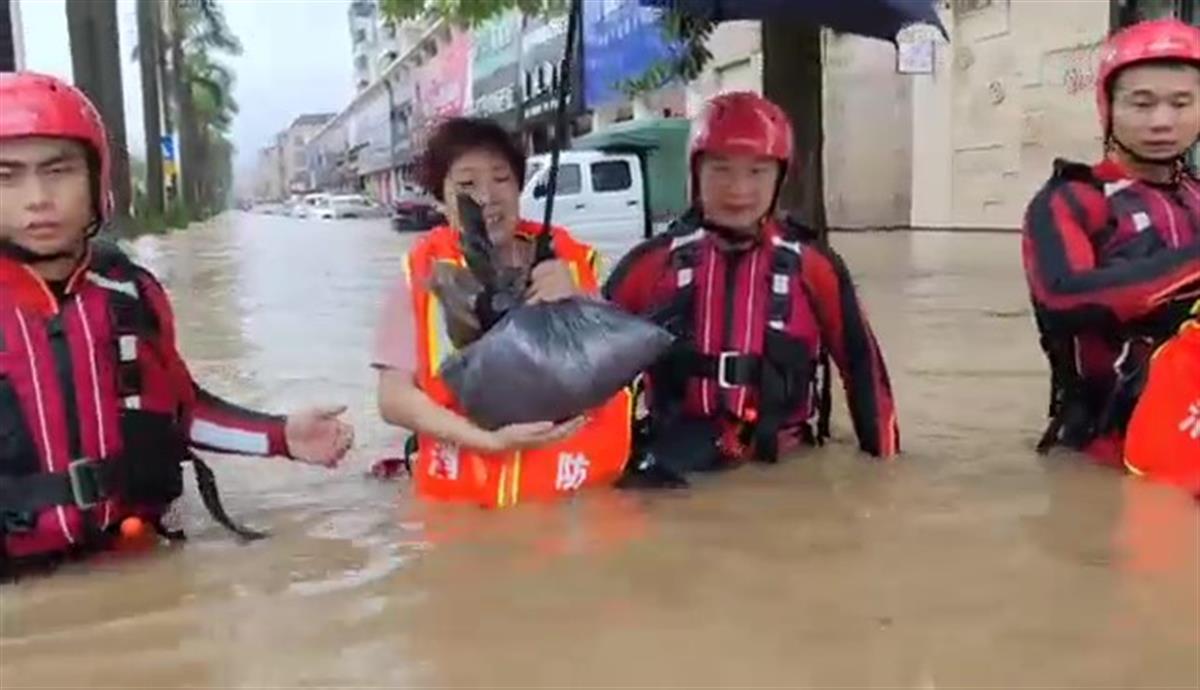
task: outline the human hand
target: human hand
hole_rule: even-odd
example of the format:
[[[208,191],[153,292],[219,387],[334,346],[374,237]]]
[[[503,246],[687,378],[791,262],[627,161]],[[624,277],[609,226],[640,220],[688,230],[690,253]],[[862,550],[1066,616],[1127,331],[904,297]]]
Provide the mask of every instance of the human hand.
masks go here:
[[[550,302],[568,298],[577,295],[579,291],[571,274],[570,270],[565,262],[556,259],[544,261],[536,265],[531,272],[529,286],[526,292],[526,298],[529,303]]]
[[[492,452],[503,452],[544,446],[564,439],[578,432],[586,421],[586,417],[580,416],[568,421],[558,424],[551,422],[542,422],[514,424],[489,432],[485,450]]]
[[[353,444],[354,436],[353,426],[338,419],[346,410],[346,406],[328,406],[306,409],[288,416],[286,420],[285,436],[290,455],[300,462],[328,467],[334,467],[342,460]]]

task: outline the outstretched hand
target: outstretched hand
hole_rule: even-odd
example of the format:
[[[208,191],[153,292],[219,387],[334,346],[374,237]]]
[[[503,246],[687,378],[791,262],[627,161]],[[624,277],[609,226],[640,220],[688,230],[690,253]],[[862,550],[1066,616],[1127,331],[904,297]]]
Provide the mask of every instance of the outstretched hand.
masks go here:
[[[346,410],[346,406],[327,406],[307,409],[288,416],[286,421],[285,436],[290,455],[300,462],[328,467],[334,467],[342,460],[353,444],[354,436],[353,426],[338,419]]]

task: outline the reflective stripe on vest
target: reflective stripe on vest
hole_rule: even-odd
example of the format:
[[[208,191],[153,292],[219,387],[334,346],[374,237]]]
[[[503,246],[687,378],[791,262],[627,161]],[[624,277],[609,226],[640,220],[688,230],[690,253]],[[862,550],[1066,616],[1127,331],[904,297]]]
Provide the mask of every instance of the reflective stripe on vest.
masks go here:
[[[1196,182],[1184,179],[1173,192],[1127,179],[1101,185],[1110,209],[1111,234],[1101,239],[1101,259],[1113,259],[1144,241],[1147,235],[1157,237],[1166,248],[1180,248],[1196,240],[1200,231],[1200,186]],[[1138,256],[1149,250],[1134,249]]]
[[[770,239],[736,258],[737,267],[720,274],[717,267],[727,268],[728,257],[702,227],[674,238],[669,249],[675,295],[692,302],[688,312],[691,318],[690,334],[696,350],[702,356],[716,358],[714,376],[695,376],[687,382],[684,403],[686,410],[692,415],[712,416],[721,409],[738,418],[747,419],[757,416],[757,382],[730,385],[727,365],[747,356],[755,358],[763,356],[767,331],[774,332],[800,344],[808,351],[810,360],[816,362],[821,349],[820,331],[809,297],[799,278],[804,246],[799,242],[781,237],[776,230],[771,230]],[[788,419],[806,416],[811,409],[795,409]],[[811,393],[801,407],[808,407],[813,401]],[[734,285],[725,284],[726,277],[733,278]],[[732,313],[726,313],[726,305],[732,307]]]
[[[141,389],[137,342],[153,324],[126,259],[107,254],[91,259],[90,267],[55,314],[44,314],[32,308],[12,303],[0,306],[0,334],[5,346],[0,352],[0,383],[12,394],[0,398],[4,418],[24,427],[0,447],[0,474],[6,482],[4,495],[29,508],[29,517],[9,516],[29,522],[5,538],[10,551],[49,552],[82,541],[85,512],[103,529],[118,518],[111,497],[91,504],[92,489],[98,490],[112,470],[109,463],[123,448],[117,410],[140,405]],[[70,372],[73,395],[66,395],[58,371]],[[32,486],[43,490],[37,495],[60,497],[51,504],[37,504]],[[77,456],[69,451],[73,433],[79,446]],[[56,365],[56,357],[69,356],[68,366]],[[59,347],[52,346],[51,337],[63,339]],[[20,489],[28,478],[29,491]],[[51,335],[58,328],[62,335]]]

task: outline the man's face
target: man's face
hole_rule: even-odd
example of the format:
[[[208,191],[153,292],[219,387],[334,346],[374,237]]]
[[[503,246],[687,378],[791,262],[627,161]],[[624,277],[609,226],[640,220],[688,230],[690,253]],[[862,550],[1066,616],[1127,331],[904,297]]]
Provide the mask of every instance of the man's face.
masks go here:
[[[699,168],[699,196],[704,218],[722,226],[756,233],[762,218],[769,212],[775,194],[780,168],[779,162],[771,158],[746,155],[732,155],[706,154],[701,158]]]
[[[94,219],[88,158],[85,147],[79,142],[60,138],[23,137],[0,140],[0,237],[34,253],[43,255],[78,251],[85,241],[87,229]]]
[[[1155,160],[1177,158],[1200,138],[1200,69],[1187,65],[1149,64],[1127,68],[1119,74],[1113,89],[1112,130],[1117,140],[1138,155]]]

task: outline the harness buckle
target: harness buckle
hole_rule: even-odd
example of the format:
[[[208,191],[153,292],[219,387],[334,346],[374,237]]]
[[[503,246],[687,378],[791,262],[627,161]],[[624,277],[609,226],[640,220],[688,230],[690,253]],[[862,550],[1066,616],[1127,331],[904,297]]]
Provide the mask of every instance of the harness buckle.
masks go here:
[[[734,369],[739,362],[740,353],[736,351],[723,351],[718,356],[716,376],[718,386],[723,389],[736,388],[739,384],[733,382]]]
[[[99,463],[86,457],[70,461],[67,470],[73,500],[76,506],[82,510],[90,509],[98,504],[106,495],[99,472]]]

